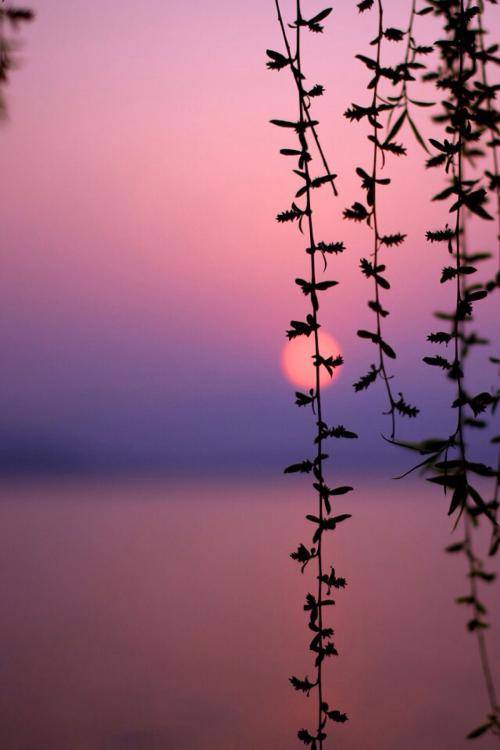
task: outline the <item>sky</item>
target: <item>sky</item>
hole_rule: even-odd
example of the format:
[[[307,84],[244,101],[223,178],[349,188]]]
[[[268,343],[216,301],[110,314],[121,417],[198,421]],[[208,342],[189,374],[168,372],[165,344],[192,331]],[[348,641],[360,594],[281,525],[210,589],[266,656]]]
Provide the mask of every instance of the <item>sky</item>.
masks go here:
[[[277,469],[309,445],[312,420],[293,406],[293,387],[284,377],[281,361],[287,323],[304,315],[307,305],[292,281],[307,272],[307,258],[295,227],[277,225],[273,217],[289,205],[296,182],[278,148],[293,145],[269,120],[295,117],[297,105],[288,73],[265,70],[265,48],[281,49],[279,29],[271,1],[168,4],[155,0],[145,2],[102,0],[97,8],[81,0],[37,0],[35,22],[21,32],[20,68],[14,71],[8,91],[9,120],[0,126],[0,157],[2,161],[0,290],[2,299],[0,398],[0,443],[4,468],[33,465],[49,468],[146,468],[195,473]],[[321,195],[319,224],[326,240],[344,241],[348,250],[332,262],[327,274],[340,282],[321,309],[325,328],[338,342],[346,363],[325,397],[328,420],[359,431],[368,472],[385,463],[404,466],[408,459],[380,441],[380,433],[388,430],[381,387],[356,396],[351,385],[373,361],[373,349],[354,334],[373,323],[366,304],[372,289],[358,271],[359,258],[370,252],[368,229],[342,221],[342,210],[361,196],[355,167],[370,164],[364,124],[349,124],[342,114],[352,101],[368,102],[366,71],[354,55],[369,52],[376,17],[358,14],[354,2],[335,3],[324,34],[306,40],[302,54],[311,82],[325,84],[326,94],[316,107],[322,141],[338,178],[339,198]],[[383,195],[380,213],[386,230],[408,233],[405,245],[384,251],[393,288],[384,300],[394,315],[387,320],[387,337],[399,354],[393,369],[399,391],[423,409],[418,422],[404,424],[400,435],[416,440],[453,422],[446,405],[452,396],[446,380],[420,360],[430,351],[424,337],[435,327],[431,311],[451,305],[453,290],[439,284],[440,268],[448,263],[445,249],[425,243],[424,232],[447,221],[445,204],[428,202],[442,186],[442,173],[424,173],[425,154],[406,130],[401,135],[410,155],[387,166],[393,182]],[[483,350],[471,364],[471,382],[487,390],[497,377]],[[480,251],[494,246],[494,226],[470,222],[470,244]],[[405,26],[408,10],[405,3],[386,1],[386,25]],[[486,302],[477,320],[484,332],[495,334],[495,302]],[[433,21],[421,18],[415,31],[421,44],[434,41]],[[358,452],[342,445],[338,455],[345,464],[357,463]],[[498,26],[498,9],[488,7],[487,26]],[[439,132],[427,125],[423,109],[418,121],[429,136]],[[387,53],[400,55],[394,44]]]

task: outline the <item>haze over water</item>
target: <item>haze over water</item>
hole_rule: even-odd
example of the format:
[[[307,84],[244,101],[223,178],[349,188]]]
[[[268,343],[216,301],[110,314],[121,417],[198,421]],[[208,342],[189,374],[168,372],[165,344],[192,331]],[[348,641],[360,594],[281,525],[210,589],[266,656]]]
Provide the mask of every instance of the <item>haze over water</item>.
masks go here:
[[[312,674],[302,602],[313,583],[307,571],[302,577],[288,554],[305,536],[307,522],[302,518],[314,502],[306,486],[284,480],[280,481],[235,480],[173,481],[64,480],[2,484],[0,508],[0,594],[2,602],[1,637],[3,641],[0,746],[9,750],[226,750],[288,749],[296,743],[295,731],[307,722],[314,705],[295,693],[287,682],[290,674]],[[330,700],[349,714],[350,722],[335,729],[335,747],[339,750],[466,750],[464,734],[483,720],[485,702],[474,638],[465,631],[466,611],[453,604],[453,597],[467,592],[463,561],[442,551],[451,540],[446,501],[439,491],[422,483],[367,480],[337,508],[354,514],[348,528],[333,535],[328,548],[339,575],[347,576],[348,588],[338,593],[330,615],[340,656],[329,665],[326,678]],[[494,665],[500,663],[498,625],[489,635]],[[498,624],[500,611],[497,600],[491,619]],[[493,748],[492,739],[482,739],[482,749]]]

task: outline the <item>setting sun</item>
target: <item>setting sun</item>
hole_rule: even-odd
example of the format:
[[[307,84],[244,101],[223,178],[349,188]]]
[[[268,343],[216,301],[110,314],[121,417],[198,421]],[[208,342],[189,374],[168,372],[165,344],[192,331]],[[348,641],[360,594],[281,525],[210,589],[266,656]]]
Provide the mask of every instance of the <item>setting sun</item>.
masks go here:
[[[312,335],[308,337],[301,336],[286,343],[282,351],[281,361],[284,374],[289,381],[295,386],[308,389],[313,388],[315,384],[315,367],[313,363],[314,347],[314,339]],[[336,357],[341,353],[339,344],[332,336],[321,330],[318,332],[320,353],[326,358],[332,355]],[[333,372],[333,378],[329,375],[325,368],[321,366],[320,375],[320,387],[328,387],[338,376],[340,368],[336,368]]]

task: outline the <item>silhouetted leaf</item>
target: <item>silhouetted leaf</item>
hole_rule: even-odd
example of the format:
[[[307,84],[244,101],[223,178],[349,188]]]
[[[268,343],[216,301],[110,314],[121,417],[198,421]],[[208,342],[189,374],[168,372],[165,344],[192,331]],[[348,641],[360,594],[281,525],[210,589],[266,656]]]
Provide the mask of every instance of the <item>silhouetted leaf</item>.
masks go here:
[[[405,35],[405,32],[399,29],[393,27],[389,27],[384,30],[383,34],[388,40],[398,42],[402,41]]]
[[[429,231],[426,232],[426,237],[428,241],[433,242],[448,242],[454,238],[454,231],[447,227],[443,230]]]
[[[347,220],[362,221],[368,217],[368,213],[365,207],[359,202],[355,202],[350,209],[345,209],[343,213],[344,218],[349,219]]]
[[[339,723],[344,723],[349,720],[348,719],[347,715],[337,710],[327,711],[328,718],[333,721]]]
[[[291,60],[280,53],[269,49],[265,51],[270,59],[266,64],[269,69],[280,70],[289,65]]]
[[[296,677],[292,676],[289,681],[292,685],[296,691],[299,691],[309,695],[310,691],[315,687],[316,683],[311,683],[306,675],[303,681]]]
[[[309,395],[297,391],[295,394],[296,400],[295,402],[297,406],[305,406],[310,404],[314,402],[315,397],[311,391]]]
[[[336,427],[332,427],[329,431],[329,435],[334,438],[356,439],[358,436],[357,434],[344,428],[342,424]]]
[[[353,386],[356,392],[367,389],[377,378],[379,370],[376,366],[372,364],[370,369],[368,373],[360,378]]]
[[[380,243],[389,246],[398,246],[403,243],[406,237],[406,234],[397,233],[390,235],[385,235],[380,238]]]
[[[404,400],[402,393],[399,393],[399,399],[394,402],[394,407],[397,411],[397,412],[403,416],[406,416],[410,418],[415,418],[418,414],[420,410],[416,407],[409,404]]]
[[[310,473],[313,468],[313,464],[310,460],[305,460],[301,462],[287,466],[284,470],[284,473]]]
[[[326,8],[312,18],[307,21],[307,25],[310,30],[317,33],[323,31],[323,27],[319,22],[327,18],[332,11],[332,8]]]
[[[427,340],[433,343],[443,343],[448,344],[452,338],[451,334],[445,332],[437,331],[439,332],[428,334]]]
[[[486,733],[492,726],[491,720],[489,723],[483,724],[479,726],[469,733],[467,735],[467,739],[474,739],[479,737]]]
[[[437,356],[432,356],[430,357],[424,357],[423,360],[426,364],[439,367],[445,370],[449,370],[451,367],[451,363],[443,357]]]

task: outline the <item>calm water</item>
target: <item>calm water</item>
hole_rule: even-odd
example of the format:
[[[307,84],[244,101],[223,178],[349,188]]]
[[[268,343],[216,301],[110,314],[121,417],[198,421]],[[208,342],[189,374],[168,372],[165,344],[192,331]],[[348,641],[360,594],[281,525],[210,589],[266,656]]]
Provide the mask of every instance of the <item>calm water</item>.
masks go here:
[[[114,481],[31,483],[3,483],[0,495],[0,636],[1,640],[0,747],[6,750],[285,750],[301,746],[294,738],[297,728],[308,724],[313,705],[286,685],[289,674],[311,674],[302,598],[312,584],[307,572],[302,578],[287,555],[303,537],[308,492],[293,480],[262,483],[237,480],[196,482]],[[462,736],[484,718],[485,694],[479,674],[475,641],[464,629],[465,612],[452,603],[453,597],[466,592],[463,560],[441,553],[450,531],[443,500],[435,488],[365,480],[359,491],[337,506],[355,517],[331,536],[337,572],[349,579],[349,588],[338,595],[332,619],[341,656],[328,664],[329,700],[348,713],[352,721],[336,730],[335,750],[458,750],[471,747]],[[500,664],[499,626],[489,636],[496,663]],[[477,740],[477,747],[493,748],[492,740]]]

